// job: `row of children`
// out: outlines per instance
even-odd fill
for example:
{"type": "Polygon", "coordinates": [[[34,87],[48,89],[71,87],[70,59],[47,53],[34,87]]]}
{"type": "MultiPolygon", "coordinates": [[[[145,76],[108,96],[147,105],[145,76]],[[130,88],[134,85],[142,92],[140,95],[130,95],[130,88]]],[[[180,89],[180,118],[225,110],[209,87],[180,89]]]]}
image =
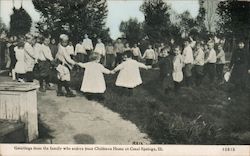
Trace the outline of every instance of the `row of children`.
{"type": "Polygon", "coordinates": [[[77,65],[85,69],[81,90],[82,91],[89,94],[93,93],[98,94],[104,93],[106,87],[104,78],[103,73],[109,74],[114,73],[119,70],[122,70],[117,78],[116,85],[119,86],[131,89],[142,83],[141,76],[140,78],[139,68],[149,69],[150,67],[136,61],[132,59],[133,55],[131,51],[127,50],[128,51],[123,52],[122,59],[126,55],[126,60],[118,65],[115,69],[111,71],[105,68],[101,63],[102,55],[99,53],[91,51],[88,58],[88,62],[75,61],[71,56],[72,56],[68,51],[68,46],[69,40],[68,36],[64,34],[60,36],[60,41],[58,45],[58,50],[55,56],[53,56],[50,46],[50,37],[36,38],[28,33],[25,38],[20,38],[13,46],[16,62],[13,70],[16,74],[12,73],[16,76],[17,80],[21,82],[32,82],[34,78],[34,73],[35,71],[39,73],[38,79],[40,84],[40,91],[44,92],[47,89],[49,89],[50,75],[51,68],[56,69],[58,81],[57,82],[58,87],[57,94],[59,96],[73,97],[75,96],[72,92],[69,87],[70,79],[71,81],[70,71],[73,67],[73,66],[77,65]],[[63,93],[62,87],[65,87],[66,94],[63,93]],[[132,76],[128,80],[128,74],[132,76]]]}
{"type": "MultiPolygon", "coordinates": [[[[92,41],[85,34],[85,38],[82,43],[77,44],[75,49],[69,41],[68,35],[61,35],[59,44],[54,46],[54,50],[50,43],[50,39],[49,36],[44,38],[38,37],[35,38],[31,35],[26,35],[25,39],[20,39],[17,45],[13,44],[12,48],[14,49],[17,62],[13,71],[17,72],[17,79],[22,82],[24,78],[29,82],[33,81],[34,75],[33,71],[37,69],[39,73],[40,91],[44,91],[49,88],[49,83],[50,69],[53,65],[58,72],[58,90],[57,95],[60,96],[65,95],[62,91],[62,86],[64,86],[67,92],[66,96],[75,96],[69,88],[70,76],[70,71],[74,65],[86,68],[81,89],[84,92],[103,93],[105,89],[105,82],[101,73],[112,73],[118,70],[124,70],[118,76],[116,85],[131,89],[142,83],[139,71],[139,67],[148,69],[152,66],[154,60],[158,59],[160,70],[160,79],[164,84],[167,94],[174,84],[176,92],[180,87],[180,83],[185,79],[186,86],[191,86],[194,81],[198,87],[201,83],[204,75],[208,75],[211,83],[214,83],[217,69],[217,77],[221,82],[223,78],[223,70],[225,62],[225,53],[224,53],[222,44],[217,45],[217,54],[214,48],[215,46],[214,42],[210,41],[206,44],[193,41],[192,38],[185,40],[183,52],[180,46],[170,45],[172,46],[161,44],[157,54],[150,44],[142,57],[139,47],[135,44],[133,48],[130,48],[128,43],[124,46],[120,39],[113,47],[110,43],[106,48],[99,38],[94,50],[93,49],[92,41]],[[106,55],[113,55],[116,59],[116,68],[111,72],[103,66],[103,57],[106,55]],[[146,66],[136,61],[140,58],[146,59],[146,66]],[[98,82],[99,79],[102,83],[98,85],[94,82],[98,82]],[[98,75],[96,70],[92,68],[100,69],[98,75]],[[93,62],[99,65],[97,66],[93,65],[93,62]],[[76,60],[71,58],[75,56],[76,60]],[[130,78],[126,77],[130,74],[130,78]]],[[[239,58],[246,55],[233,55],[232,62],[235,70],[235,61],[239,60],[239,58]]],[[[241,41],[238,49],[244,49],[244,45],[241,41]]],[[[110,70],[114,66],[108,66],[110,70]]]]}
{"type": "MultiPolygon", "coordinates": [[[[172,90],[173,83],[177,92],[181,82],[185,79],[185,85],[189,87],[193,85],[200,86],[205,75],[209,78],[209,84],[213,86],[217,77],[219,84],[224,84],[224,74],[225,70],[224,66],[226,62],[225,53],[223,49],[223,43],[214,44],[216,43],[214,41],[210,41],[205,44],[204,42],[195,42],[191,38],[184,41],[184,48],[182,52],[180,46],[176,46],[172,48],[172,52],[175,56],[171,56],[171,46],[165,46],[161,51],[159,58],[160,76],[160,80],[166,84],[165,88],[166,88],[165,92],[168,93],[171,88],[172,90]]],[[[249,72],[250,66],[250,59],[248,54],[245,48],[243,41],[238,41],[238,48],[234,50],[229,66],[229,71],[231,71],[231,75],[230,82],[237,88],[235,89],[245,90],[248,77],[247,73],[249,72]]]]}
{"type": "MultiPolygon", "coordinates": [[[[91,92],[96,93],[98,89],[99,83],[94,83],[97,82],[103,82],[99,84],[105,84],[104,79],[101,73],[109,74],[121,70],[117,78],[116,85],[122,87],[127,88],[131,93],[134,87],[142,83],[139,68],[150,69],[153,61],[157,55],[158,56],[160,71],[160,79],[163,84],[166,93],[168,93],[174,88],[175,92],[179,90],[182,81],[185,80],[185,84],[189,87],[193,85],[193,81],[196,86],[200,86],[205,75],[207,75],[209,79],[209,84],[214,85],[216,76],[221,84],[224,80],[224,66],[226,62],[225,55],[223,48],[223,43],[216,44],[215,42],[210,40],[206,43],[202,42],[196,42],[191,38],[184,41],[184,47],[182,51],[181,46],[175,45],[171,46],[167,45],[163,45],[158,54],[155,53],[150,44],[148,49],[145,51],[144,56],[149,55],[155,56],[146,60],[146,65],[145,65],[137,61],[137,58],[133,59],[133,49],[127,49],[123,54],[125,60],[112,71],[110,71],[101,66],[100,70],[97,70],[101,76],[97,76],[98,74],[90,76],[93,70],[99,68],[87,66],[87,64],[78,64],[80,67],[89,68],[85,73],[86,74],[82,85],[82,92],[91,92]],[[101,80],[99,81],[95,78],[101,78],[101,80]],[[91,90],[84,90],[84,88],[88,88],[91,90]],[[85,80],[89,78],[89,81],[85,80]]],[[[240,41],[238,47],[233,54],[229,68],[232,72],[231,82],[235,84],[241,88],[245,86],[245,81],[249,67],[249,58],[244,48],[244,43],[240,41]]],[[[105,88],[102,89],[100,93],[104,93],[105,88]]]]}
{"type": "MultiPolygon", "coordinates": [[[[63,47],[62,44],[59,44],[58,51],[54,57],[51,52],[50,43],[50,38],[43,37],[43,38],[39,37],[35,37],[30,34],[26,34],[24,38],[22,37],[17,39],[13,38],[11,40],[11,45],[9,46],[11,57],[12,76],[14,80],[16,79],[20,82],[32,82],[35,78],[39,81],[40,87],[40,91],[44,92],[48,89],[50,89],[50,72],[53,64],[58,66],[57,70],[61,70],[58,73],[58,93],[60,94],[63,85],[67,92],[66,96],[70,97],[75,96],[69,88],[69,79],[65,78],[66,77],[61,78],[61,75],[67,72],[68,69],[60,67],[56,62],[60,61],[60,64],[63,64],[63,60],[60,60],[60,56],[69,53],[65,52],[68,46],[63,47]],[[57,59],[59,61],[53,61],[57,59]]],[[[73,63],[75,62],[70,59],[70,55],[66,55],[63,59],[67,59],[73,63]]]]}
{"type": "MultiPolygon", "coordinates": [[[[223,43],[216,44],[212,41],[208,41],[206,44],[193,41],[191,38],[184,41],[184,47],[182,51],[181,46],[175,45],[173,46],[163,45],[158,54],[158,58],[160,70],[160,79],[167,95],[174,87],[175,92],[179,90],[182,82],[184,79],[187,86],[192,86],[194,81],[196,86],[200,86],[205,75],[207,75],[209,79],[209,84],[214,84],[216,75],[220,83],[223,82],[224,66],[226,62],[225,55],[223,48],[223,43]]],[[[81,91],[89,93],[104,93],[105,89],[105,81],[102,73],[109,74],[113,74],[118,71],[120,71],[115,84],[120,87],[126,88],[130,96],[134,88],[142,83],[139,68],[150,69],[154,58],[151,60],[146,60],[146,66],[136,60],[138,58],[133,59],[133,49],[128,49],[122,54],[125,60],[111,71],[103,67],[99,62],[98,55],[93,55],[96,61],[83,64],[78,62],[78,65],[86,69],[83,80],[81,91]]],[[[231,81],[241,87],[243,87],[242,75],[245,79],[246,77],[247,69],[250,69],[248,65],[249,58],[244,48],[244,43],[240,40],[238,49],[234,53],[229,68],[229,70],[233,69],[231,81]],[[237,84],[238,80],[236,82],[234,76],[238,76],[238,78],[242,84],[237,84]],[[240,69],[243,64],[244,70],[240,69]],[[239,72],[241,73],[239,77],[239,72]]],[[[151,53],[155,57],[157,56],[151,46],[151,44],[144,54],[146,53],[151,53]]]]}
{"type": "Polygon", "coordinates": [[[94,49],[90,38],[89,40],[87,35],[85,35],[85,39],[77,44],[76,43],[75,52],[76,60],[80,62],[88,62],[88,57],[90,53],[88,52],[93,51],[101,56],[101,58],[100,63],[104,65],[108,68],[111,69],[113,68],[122,62],[123,58],[123,53],[126,51],[131,51],[133,55],[133,59],[137,60],[137,61],[141,59],[146,60],[146,64],[148,65],[152,65],[154,60],[156,60],[157,55],[150,44],[142,56],[142,54],[140,49],[138,46],[138,44],[134,44],[133,47],[130,47],[129,43],[123,43],[121,39],[118,39],[115,44],[109,42],[106,47],[103,43],[101,39],[97,39],[97,43],[94,49]],[[88,40],[89,42],[86,41],[88,40]]]}

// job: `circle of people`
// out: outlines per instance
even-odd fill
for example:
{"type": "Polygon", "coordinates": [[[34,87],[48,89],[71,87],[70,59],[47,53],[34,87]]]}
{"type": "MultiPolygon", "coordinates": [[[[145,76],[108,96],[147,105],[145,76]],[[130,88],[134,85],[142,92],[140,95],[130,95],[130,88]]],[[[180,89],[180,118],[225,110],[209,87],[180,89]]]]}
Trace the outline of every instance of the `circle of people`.
{"type": "MultiPolygon", "coordinates": [[[[106,47],[100,38],[97,39],[97,43],[94,48],[91,40],[85,33],[83,41],[76,44],[75,48],[67,35],[63,34],[60,35],[58,44],[56,44],[56,40],[50,37],[45,37],[40,35],[36,36],[28,34],[23,38],[10,37],[8,46],[11,60],[10,66],[11,70],[10,74],[14,80],[21,82],[33,82],[34,76],[34,71],[39,72],[39,77],[40,91],[44,92],[50,87],[49,76],[51,65],[55,68],[57,72],[58,83],[57,96],[75,97],[70,88],[71,77],[70,72],[75,65],[85,69],[82,84],[80,90],[85,93],[92,94],[103,94],[106,89],[105,79],[103,74],[113,74],[119,71],[115,84],[120,87],[124,88],[129,91],[129,95],[131,95],[133,88],[143,83],[140,73],[140,68],[147,69],[152,69],[157,60],[159,71],[159,80],[163,83],[165,93],[168,94],[171,90],[178,91],[180,88],[183,80],[185,80],[185,85],[189,87],[193,85],[200,86],[205,75],[207,75],[211,85],[215,82],[216,76],[220,83],[224,83],[224,65],[226,64],[225,53],[223,49],[224,42],[222,39],[219,43],[209,39],[207,43],[194,41],[191,37],[185,40],[183,51],[181,46],[176,45],[172,38],[170,44],[161,43],[159,47],[155,50],[150,43],[143,54],[136,43],[131,49],[128,43],[124,44],[119,38],[115,44],[109,43],[106,47]],[[62,92],[64,86],[66,93],[62,92]],[[141,63],[141,60],[145,60],[145,63],[141,63]]],[[[229,67],[231,78],[233,83],[240,88],[244,88],[246,75],[249,70],[249,62],[247,53],[244,47],[244,42],[239,41],[237,52],[233,53],[229,67]]]]}

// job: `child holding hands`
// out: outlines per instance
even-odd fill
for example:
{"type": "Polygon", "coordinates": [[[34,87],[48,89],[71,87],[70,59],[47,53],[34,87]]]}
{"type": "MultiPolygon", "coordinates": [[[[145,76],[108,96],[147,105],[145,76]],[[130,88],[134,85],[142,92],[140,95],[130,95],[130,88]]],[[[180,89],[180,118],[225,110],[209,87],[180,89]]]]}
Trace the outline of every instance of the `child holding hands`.
{"type": "Polygon", "coordinates": [[[57,96],[63,96],[65,95],[67,97],[74,97],[77,95],[73,94],[73,93],[70,89],[69,85],[70,81],[70,71],[68,67],[67,68],[66,64],[58,60],[57,62],[57,66],[56,66],[58,82],[58,87],[57,96]],[[63,93],[62,88],[63,87],[64,87],[67,93],[65,94],[63,93]]]}
{"type": "Polygon", "coordinates": [[[111,71],[105,68],[103,65],[99,63],[101,58],[101,55],[97,53],[92,53],[90,56],[90,62],[84,63],[78,63],[79,66],[83,68],[85,68],[84,76],[83,79],[81,89],[82,92],[86,93],[87,98],[90,100],[96,99],[97,100],[102,100],[104,99],[103,94],[104,93],[106,89],[106,85],[104,77],[103,73],[104,74],[111,74],[111,71]]]}
{"type": "Polygon", "coordinates": [[[122,87],[129,90],[128,94],[129,96],[133,94],[133,88],[134,88],[139,85],[142,84],[142,81],[139,68],[149,69],[153,67],[149,66],[147,66],[142,63],[138,62],[137,61],[132,59],[133,54],[132,53],[131,51],[125,51],[126,59],[126,60],[116,67],[112,72],[113,73],[120,71],[117,78],[116,82],[116,86],[122,87]]]}

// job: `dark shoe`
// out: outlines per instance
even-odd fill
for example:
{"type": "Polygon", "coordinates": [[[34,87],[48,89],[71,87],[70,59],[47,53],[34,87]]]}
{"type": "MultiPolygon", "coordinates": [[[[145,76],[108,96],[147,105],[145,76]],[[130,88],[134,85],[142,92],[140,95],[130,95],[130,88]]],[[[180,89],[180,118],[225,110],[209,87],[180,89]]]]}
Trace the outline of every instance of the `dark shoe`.
{"type": "Polygon", "coordinates": [[[93,96],[89,95],[86,96],[87,100],[92,101],[94,99],[93,96]]]}
{"type": "Polygon", "coordinates": [[[100,96],[97,96],[96,100],[97,98],[97,101],[101,101],[105,100],[105,97],[102,95],[98,95],[100,96]]]}
{"type": "Polygon", "coordinates": [[[67,92],[65,96],[68,97],[76,97],[76,95],[71,92],[68,92],[68,94],[67,92]]]}
{"type": "Polygon", "coordinates": [[[57,96],[63,96],[66,95],[62,92],[57,92],[57,96]]]}

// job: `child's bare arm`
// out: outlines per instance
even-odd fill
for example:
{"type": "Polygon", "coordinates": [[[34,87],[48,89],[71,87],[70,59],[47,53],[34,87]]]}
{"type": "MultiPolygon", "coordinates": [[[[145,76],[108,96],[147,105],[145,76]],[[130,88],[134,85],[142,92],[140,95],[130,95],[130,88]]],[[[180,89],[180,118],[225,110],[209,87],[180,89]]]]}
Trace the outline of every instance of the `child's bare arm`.
{"type": "Polygon", "coordinates": [[[101,69],[102,73],[107,74],[112,74],[112,71],[111,71],[103,66],[102,67],[101,69]]]}
{"type": "Polygon", "coordinates": [[[116,72],[122,69],[123,68],[123,64],[119,64],[116,68],[111,71],[116,72]]]}
{"type": "Polygon", "coordinates": [[[142,68],[147,70],[152,68],[152,66],[146,66],[145,64],[141,63],[138,62],[139,68],[142,68]]]}
{"type": "Polygon", "coordinates": [[[148,67],[145,69],[149,70],[147,69],[152,69],[152,66],[146,66],[148,67]]]}
{"type": "Polygon", "coordinates": [[[85,68],[85,63],[83,63],[80,62],[76,64],[82,68],[85,68]]]}
{"type": "Polygon", "coordinates": [[[142,58],[142,59],[146,59],[145,58],[147,54],[147,50],[146,50],[143,55],[142,58]]]}

